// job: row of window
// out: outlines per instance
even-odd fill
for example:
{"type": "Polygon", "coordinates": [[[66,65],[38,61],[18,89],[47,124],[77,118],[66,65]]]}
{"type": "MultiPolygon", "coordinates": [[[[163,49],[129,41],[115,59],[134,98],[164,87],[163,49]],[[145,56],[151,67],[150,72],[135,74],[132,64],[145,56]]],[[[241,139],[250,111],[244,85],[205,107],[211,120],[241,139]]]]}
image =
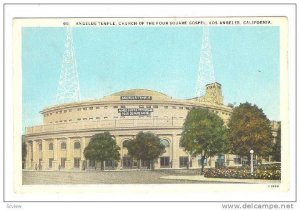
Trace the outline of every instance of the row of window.
{"type": "MultiPolygon", "coordinates": [[[[58,170],[63,169],[65,168],[67,159],[65,158],[61,158],[58,168],[60,169],[58,170]]],[[[74,168],[78,168],[80,167],[80,163],[81,159],[79,158],[74,158],[74,168]]],[[[37,164],[35,167],[37,171],[37,169],[41,170],[43,168],[42,163],[42,159],[39,159],[39,163],[38,167],[37,164]]],[[[53,167],[53,163],[54,159],[53,158],[49,158],[48,161],[48,167],[51,168],[53,167]]]]}
{"type": "MultiPolygon", "coordinates": [[[[128,156],[126,156],[122,158],[121,165],[123,168],[134,168],[138,167],[138,161],[128,156]]],[[[169,156],[164,156],[159,158],[160,168],[172,168],[172,162],[169,156]]],[[[188,167],[192,167],[192,161],[190,161],[188,156],[180,156],[179,159],[179,167],[182,168],[188,167]]],[[[117,162],[113,160],[109,160],[105,161],[105,167],[109,168],[113,168],[117,166],[117,162]]],[[[66,164],[65,164],[67,159],[65,157],[60,159],[60,162],[58,168],[60,169],[64,169],[66,164]]],[[[81,159],[82,158],[76,157],[78,158],[74,158],[74,168],[80,168],[81,164],[80,165],[81,159]]],[[[150,161],[142,160],[140,163],[140,167],[145,167],[150,168],[150,161]]],[[[224,160],[221,155],[216,161],[216,165],[220,166],[224,164],[224,160]]],[[[96,164],[95,160],[89,160],[88,163],[88,167],[94,167],[97,165],[96,164]]],[[[53,158],[49,158],[48,160],[48,164],[49,168],[52,168],[54,159],[53,158]]],[[[41,169],[43,168],[42,165],[42,159],[39,159],[39,165],[34,167],[41,169]]],[[[235,162],[236,164],[240,164],[242,159],[238,157],[236,161],[235,162]]],[[[201,166],[201,159],[199,159],[198,162],[198,166],[201,166]]],[[[205,164],[206,166],[207,162],[205,159],[205,164]]],[[[84,167],[81,168],[85,168],[86,166],[84,163],[84,167]]]]}
{"type": "Polygon", "coordinates": [[[211,111],[217,114],[220,114],[218,113],[225,115],[229,115],[230,117],[231,114],[226,112],[216,111],[218,110],[213,110],[211,111]]]}
{"type": "MultiPolygon", "coordinates": [[[[63,110],[50,113],[46,113],[45,116],[51,116],[53,114],[60,114],[70,112],[72,112],[72,109],[65,109],[67,110],[63,110]]],[[[95,106],[97,107],[89,107],[77,108],[77,111],[88,110],[100,109],[100,106],[95,106]]],[[[139,108],[157,108],[160,106],[156,105],[140,105],[139,108]]],[[[174,109],[184,109],[184,107],[182,106],[176,107],[178,106],[171,106],[173,110],[174,109]]],[[[113,108],[126,108],[125,104],[120,106],[113,106],[113,108]]],[[[191,107],[185,107],[186,110],[190,110],[193,108],[191,107]]],[[[170,107],[168,106],[164,106],[163,105],[164,109],[168,109],[170,107]]],[[[104,106],[104,109],[107,109],[108,107],[109,106],[104,106]]]]}
{"type": "MultiPolygon", "coordinates": [[[[138,166],[138,161],[128,156],[122,158],[122,167],[125,168],[134,168],[138,166]]],[[[169,156],[164,156],[159,158],[160,168],[172,168],[172,161],[171,161],[169,156]]],[[[180,157],[179,158],[179,167],[181,168],[186,167],[190,164],[191,167],[191,161],[189,164],[189,160],[188,156],[182,156],[180,157]]],[[[141,167],[145,167],[150,168],[150,161],[141,161],[141,167]]]]}
{"type": "MultiPolygon", "coordinates": [[[[84,120],[82,121],[89,120],[99,120],[102,118],[98,117],[94,117],[96,118],[90,117],[88,118],[77,118],[77,122],[78,121],[84,120]]],[[[72,119],[68,119],[70,120],[65,120],[55,121],[55,124],[59,123],[63,123],[72,122],[72,119]]],[[[144,116],[139,116],[139,118],[151,118],[151,115],[146,115],[144,116]]],[[[125,117],[123,116],[114,116],[113,120],[114,119],[118,119],[120,118],[125,119],[125,117]]],[[[168,116],[164,116],[164,119],[168,119],[168,116]]],[[[109,118],[105,116],[106,117],[103,117],[104,120],[109,118]]],[[[179,119],[183,119],[185,117],[178,117],[179,119]]],[[[153,118],[158,118],[158,116],[153,116],[153,118]]],[[[177,117],[173,117],[174,120],[178,118],[177,117]]],[[[53,124],[53,122],[48,122],[51,124],[53,124]]]]}
{"type": "MultiPolygon", "coordinates": [[[[159,141],[161,142],[160,143],[166,147],[170,147],[168,146],[170,145],[168,140],[163,139],[159,141]]],[[[67,146],[65,142],[62,142],[60,145],[60,149],[62,150],[66,150],[67,146]]],[[[80,142],[75,142],[74,145],[74,149],[80,149],[81,147],[81,146],[80,142]]],[[[53,143],[49,143],[48,146],[48,150],[53,150],[53,143]]],[[[125,140],[122,145],[124,146],[122,147],[126,147],[126,145],[130,140],[125,140]]],[[[41,143],[37,146],[39,147],[39,151],[42,151],[42,143],[41,143]]]]}
{"type": "MultiPolygon", "coordinates": [[[[67,146],[65,142],[62,142],[60,145],[60,149],[62,150],[66,150],[67,146]]],[[[73,146],[74,146],[74,149],[80,149],[81,147],[80,142],[75,142],[73,146]]],[[[49,143],[48,146],[48,150],[53,150],[53,143],[49,143]]],[[[41,150],[42,152],[42,144],[41,142],[38,146],[40,152],[41,150]]]]}

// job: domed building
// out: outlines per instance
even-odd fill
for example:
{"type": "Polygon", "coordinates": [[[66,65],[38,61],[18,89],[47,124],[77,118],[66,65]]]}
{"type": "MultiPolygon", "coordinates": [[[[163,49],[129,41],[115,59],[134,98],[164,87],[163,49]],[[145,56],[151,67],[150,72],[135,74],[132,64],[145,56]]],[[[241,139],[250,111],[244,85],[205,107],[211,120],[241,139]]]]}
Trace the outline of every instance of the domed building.
{"type": "MultiPolygon", "coordinates": [[[[134,138],[137,133],[141,131],[145,132],[149,131],[155,133],[161,139],[161,143],[165,145],[166,149],[165,153],[155,161],[155,168],[185,168],[189,165],[190,168],[200,168],[200,157],[192,158],[181,148],[179,142],[183,124],[189,110],[199,107],[205,108],[217,114],[227,123],[232,112],[231,108],[223,104],[223,99],[221,91],[221,86],[218,82],[206,85],[206,94],[202,97],[183,100],[181,99],[175,99],[165,94],[156,91],[143,89],[135,89],[118,92],[98,100],[94,100],[61,104],[45,108],[40,112],[43,116],[43,124],[36,126],[26,128],[26,135],[25,135],[27,147],[26,169],[53,170],[71,170],[92,169],[98,164],[90,160],[86,160],[83,154],[84,149],[88,144],[92,136],[97,133],[101,133],[107,131],[112,134],[120,148],[121,160],[117,163],[110,161],[105,162],[105,169],[128,169],[137,167],[137,161],[127,155],[127,150],[124,146],[128,140],[134,138]]],[[[215,163],[210,160],[207,164],[213,166],[215,163]]],[[[148,163],[142,163],[142,167],[146,167],[148,163]]]]}

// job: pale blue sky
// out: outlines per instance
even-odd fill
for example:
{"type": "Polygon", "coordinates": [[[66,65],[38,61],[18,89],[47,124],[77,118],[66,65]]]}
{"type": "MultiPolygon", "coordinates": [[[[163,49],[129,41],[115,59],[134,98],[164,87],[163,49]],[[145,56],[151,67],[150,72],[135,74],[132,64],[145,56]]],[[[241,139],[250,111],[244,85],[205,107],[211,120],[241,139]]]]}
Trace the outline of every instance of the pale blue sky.
{"type": "MultiPolygon", "coordinates": [[[[80,80],[81,100],[95,99],[122,90],[136,88],[142,88],[156,90],[167,94],[173,97],[182,99],[194,97],[197,77],[202,35],[202,27],[113,27],[101,28],[84,27],[73,29],[74,45],[80,80]]],[[[223,95],[226,103],[239,103],[247,101],[258,105],[271,120],[279,120],[279,27],[238,27],[210,27],[210,37],[216,81],[222,84],[223,95]]],[[[64,47],[65,35],[63,28],[50,28],[37,27],[33,28],[23,28],[22,35],[23,89],[23,128],[43,123],[39,112],[46,106],[56,104],[56,95],[64,47]]]]}

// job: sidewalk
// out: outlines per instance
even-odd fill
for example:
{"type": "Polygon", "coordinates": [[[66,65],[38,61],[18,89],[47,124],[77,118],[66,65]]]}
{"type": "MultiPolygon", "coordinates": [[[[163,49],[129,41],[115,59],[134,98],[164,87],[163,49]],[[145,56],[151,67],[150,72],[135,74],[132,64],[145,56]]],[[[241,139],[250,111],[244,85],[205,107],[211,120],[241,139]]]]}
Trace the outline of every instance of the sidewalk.
{"type": "Polygon", "coordinates": [[[207,178],[202,175],[192,175],[190,176],[164,176],[160,177],[161,179],[180,180],[199,181],[209,182],[213,182],[232,183],[237,183],[254,184],[280,184],[281,180],[272,180],[254,179],[236,179],[218,178],[207,178]]]}

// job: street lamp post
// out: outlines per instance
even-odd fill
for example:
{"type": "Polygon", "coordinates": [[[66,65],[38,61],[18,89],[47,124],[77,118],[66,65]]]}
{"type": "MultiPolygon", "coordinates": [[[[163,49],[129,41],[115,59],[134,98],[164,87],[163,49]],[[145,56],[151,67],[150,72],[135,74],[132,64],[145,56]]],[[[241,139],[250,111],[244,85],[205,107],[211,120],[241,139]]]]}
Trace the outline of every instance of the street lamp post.
{"type": "Polygon", "coordinates": [[[254,151],[252,150],[250,150],[251,162],[251,176],[253,176],[253,155],[254,151]]]}

